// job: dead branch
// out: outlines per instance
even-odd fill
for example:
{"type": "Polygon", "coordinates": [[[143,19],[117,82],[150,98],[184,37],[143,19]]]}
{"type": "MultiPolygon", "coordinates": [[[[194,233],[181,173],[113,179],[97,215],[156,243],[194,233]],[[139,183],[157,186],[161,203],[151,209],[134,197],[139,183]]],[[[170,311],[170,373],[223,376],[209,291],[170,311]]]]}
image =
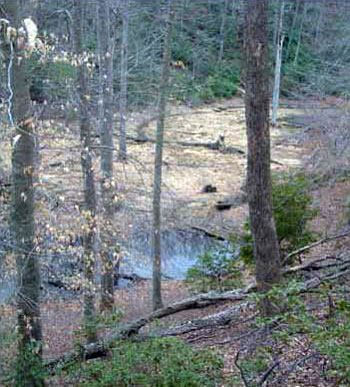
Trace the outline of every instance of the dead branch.
{"type": "Polygon", "coordinates": [[[310,244],[302,247],[290,253],[284,258],[284,262],[286,262],[292,257],[300,254],[317,246],[324,243],[338,239],[343,238],[350,235],[350,231],[343,233],[328,237],[328,236],[320,240],[310,244]]]}
{"type": "Polygon", "coordinates": [[[345,265],[350,264],[350,259],[343,259],[327,255],[327,256],[322,257],[302,264],[284,269],[283,273],[285,274],[294,273],[299,271],[320,270],[328,268],[337,267],[338,267],[345,264],[345,265]],[[327,263],[321,264],[326,261],[328,261],[327,263]]]}
{"type": "Polygon", "coordinates": [[[262,376],[261,378],[257,384],[257,386],[262,386],[268,378],[269,376],[276,367],[280,364],[280,360],[276,360],[265,372],[262,376]]]}
{"type": "MultiPolygon", "coordinates": [[[[62,357],[47,363],[47,368],[53,371],[59,365],[63,366],[71,361],[79,359],[89,359],[104,356],[113,343],[119,340],[129,338],[134,335],[138,334],[141,329],[146,325],[156,320],[188,309],[201,308],[220,302],[229,301],[242,301],[248,296],[248,292],[252,289],[251,286],[247,286],[246,288],[222,293],[210,293],[198,295],[173,304],[153,312],[146,316],[126,324],[112,333],[107,337],[102,339],[96,343],[81,346],[80,351],[74,351],[62,357]]],[[[224,314],[220,316],[212,316],[212,320],[208,318],[208,324],[212,324],[212,321],[223,322],[233,318],[233,316],[240,308],[235,311],[227,311],[227,316],[224,314]]]]}
{"type": "Polygon", "coordinates": [[[245,302],[233,307],[232,307],[227,310],[219,312],[215,314],[202,318],[189,321],[179,325],[171,329],[163,331],[154,331],[149,335],[152,337],[162,337],[177,336],[185,334],[199,330],[210,328],[215,328],[226,325],[231,324],[233,320],[239,316],[241,312],[250,308],[254,308],[254,304],[247,302],[245,302]]]}
{"type": "MultiPolygon", "coordinates": [[[[108,336],[93,344],[81,346],[80,350],[69,353],[62,357],[47,363],[47,368],[53,372],[59,365],[63,366],[74,360],[81,360],[95,358],[105,356],[109,348],[117,341],[123,339],[127,339],[137,334],[146,325],[156,320],[188,309],[201,308],[220,302],[229,301],[242,301],[247,299],[249,292],[256,289],[256,283],[253,281],[244,288],[222,293],[211,293],[198,295],[173,304],[153,312],[146,316],[124,325],[108,336]]],[[[172,336],[183,334],[196,330],[215,326],[228,324],[239,315],[240,311],[245,308],[254,308],[254,302],[243,302],[225,311],[181,325],[163,333],[163,336],[171,335],[172,336]]],[[[325,282],[335,280],[350,273],[350,261],[345,261],[338,269],[337,273],[332,273],[316,277],[306,281],[299,293],[304,293],[316,288],[325,282]]],[[[286,269],[285,273],[289,272],[286,269]]]]}
{"type": "Polygon", "coordinates": [[[243,382],[246,387],[249,387],[249,384],[244,374],[244,372],[242,368],[239,364],[239,362],[240,350],[239,350],[236,355],[235,358],[234,363],[238,370],[239,370],[241,377],[241,378],[243,382]]]}

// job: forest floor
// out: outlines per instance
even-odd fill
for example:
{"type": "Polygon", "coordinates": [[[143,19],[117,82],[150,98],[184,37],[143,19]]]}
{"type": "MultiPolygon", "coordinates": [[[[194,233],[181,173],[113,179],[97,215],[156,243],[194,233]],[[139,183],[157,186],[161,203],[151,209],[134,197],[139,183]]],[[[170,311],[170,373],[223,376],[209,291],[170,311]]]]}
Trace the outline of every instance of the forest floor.
{"type": "MultiPolygon", "coordinates": [[[[225,147],[234,147],[246,152],[246,139],[243,101],[238,98],[194,108],[173,104],[167,121],[164,157],[164,187],[162,203],[165,228],[186,230],[195,227],[223,236],[240,232],[247,216],[247,204],[240,204],[224,211],[217,211],[216,204],[220,201],[232,201],[241,194],[241,188],[245,180],[246,154],[228,153],[199,146],[183,145],[178,143],[215,143],[219,136],[224,136],[225,147]],[[216,187],[216,193],[202,193],[203,187],[209,184],[216,187]]],[[[42,235],[49,234],[59,246],[58,250],[67,248],[74,234],[80,235],[83,220],[79,210],[83,200],[78,129],[75,124],[67,127],[61,121],[43,121],[40,130],[40,163],[38,185],[37,224],[42,235]]],[[[316,151],[328,147],[324,131],[325,118],[345,108],[341,100],[321,101],[308,101],[307,106],[291,101],[283,101],[277,126],[271,129],[273,171],[293,172],[297,169],[304,169],[314,173],[322,173],[324,168],[316,151]]],[[[150,229],[154,146],[152,142],[139,143],[131,140],[128,144],[129,159],[124,164],[115,157],[115,173],[117,186],[118,206],[115,228],[121,238],[128,239],[136,228],[150,229]]],[[[47,295],[42,305],[43,332],[45,345],[44,354],[46,359],[56,358],[69,351],[80,338],[79,333],[82,320],[82,299],[78,297],[60,297],[54,293],[47,295]]],[[[250,322],[253,311],[242,312],[239,324],[185,334],[182,338],[197,348],[213,347],[225,358],[224,374],[228,377],[240,375],[235,363],[237,353],[255,334],[250,322]]],[[[346,180],[328,180],[314,191],[314,205],[320,208],[319,214],[312,224],[313,229],[323,235],[331,235],[343,230],[347,223],[345,216],[350,190],[350,183],[346,180]]],[[[122,321],[129,321],[143,316],[151,311],[151,281],[141,280],[132,286],[115,291],[115,303],[123,315],[122,321]]],[[[283,384],[268,384],[291,386],[321,386],[332,385],[322,381],[320,374],[320,358],[310,358],[285,377],[283,384]]],[[[168,326],[209,315],[225,309],[233,303],[223,303],[202,309],[182,312],[161,320],[160,324],[168,326]]],[[[155,125],[151,111],[145,121],[145,113],[133,113],[129,119],[130,134],[136,136],[141,126],[148,138],[154,138],[155,125]]],[[[181,300],[189,296],[189,291],[183,281],[163,281],[164,304],[181,300]]],[[[289,364],[305,356],[310,344],[296,334],[294,345],[288,353],[282,353],[281,360],[289,364]]],[[[311,251],[305,259],[313,259],[347,247],[346,240],[321,246],[311,251]]],[[[15,320],[15,308],[10,305],[4,308],[3,319],[8,326],[12,326],[15,320]]],[[[6,157],[6,143],[3,152],[3,170],[9,170],[10,157],[6,157]]],[[[99,151],[97,138],[95,168],[99,170],[98,159],[99,151]]],[[[63,386],[62,381],[56,381],[57,385],[63,386]]]]}

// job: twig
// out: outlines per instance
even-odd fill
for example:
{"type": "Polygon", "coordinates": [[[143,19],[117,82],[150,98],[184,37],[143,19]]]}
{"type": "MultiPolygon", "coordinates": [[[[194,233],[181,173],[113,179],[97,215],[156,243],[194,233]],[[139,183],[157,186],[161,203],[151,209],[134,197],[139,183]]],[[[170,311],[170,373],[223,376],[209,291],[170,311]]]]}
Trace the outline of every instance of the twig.
{"type": "Polygon", "coordinates": [[[283,378],[282,376],[278,378],[278,381],[279,385],[286,385],[286,382],[288,378],[296,369],[299,366],[303,363],[310,359],[314,357],[318,357],[319,355],[318,353],[314,353],[305,356],[300,359],[297,359],[289,368],[286,375],[283,378]]]}
{"type": "Polygon", "coordinates": [[[248,381],[247,381],[243,371],[238,362],[239,361],[240,351],[239,349],[235,357],[234,363],[237,368],[240,372],[241,378],[243,382],[246,387],[249,387],[249,385],[248,381]]]}
{"type": "MultiPolygon", "coordinates": [[[[223,345],[231,343],[234,341],[238,341],[248,336],[250,336],[260,331],[261,329],[262,328],[257,328],[255,329],[247,332],[238,336],[236,336],[232,338],[220,341],[215,342],[212,344],[217,345],[223,345]]],[[[256,315],[254,315],[254,317],[255,319],[256,315]]]]}
{"type": "Polygon", "coordinates": [[[276,360],[268,369],[263,375],[257,384],[257,386],[262,386],[274,369],[280,364],[280,360],[276,360]]]}

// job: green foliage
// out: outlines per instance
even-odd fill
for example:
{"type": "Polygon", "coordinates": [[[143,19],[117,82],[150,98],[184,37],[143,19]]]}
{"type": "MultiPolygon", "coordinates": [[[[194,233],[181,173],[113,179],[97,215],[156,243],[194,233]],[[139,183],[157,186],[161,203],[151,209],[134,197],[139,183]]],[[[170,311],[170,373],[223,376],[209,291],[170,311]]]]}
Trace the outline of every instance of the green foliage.
{"type": "Polygon", "coordinates": [[[215,66],[209,70],[209,75],[202,79],[194,79],[188,69],[176,70],[172,72],[172,94],[174,98],[184,102],[190,102],[194,105],[205,102],[210,102],[218,98],[230,98],[236,94],[240,78],[239,68],[231,65],[233,63],[229,63],[223,66],[215,66]]]}
{"type": "Polygon", "coordinates": [[[287,251],[292,251],[314,240],[314,234],[307,229],[307,222],[311,220],[317,215],[318,211],[312,208],[312,197],[309,192],[309,184],[304,174],[298,174],[291,178],[283,174],[281,178],[273,183],[272,199],[274,216],[278,238],[282,248],[285,242],[287,251]]]}
{"type": "Polygon", "coordinates": [[[49,99],[56,102],[64,100],[66,103],[69,91],[69,86],[73,85],[73,81],[75,80],[76,70],[71,64],[65,61],[58,61],[50,60],[43,62],[38,55],[33,55],[30,59],[30,70],[32,74],[32,83],[30,89],[32,99],[42,102],[49,99]]]}
{"type": "Polygon", "coordinates": [[[330,368],[328,372],[329,376],[335,376],[339,382],[338,386],[342,383],[347,385],[350,384],[350,370],[349,366],[350,362],[350,340],[349,336],[350,326],[350,301],[342,299],[336,303],[334,312],[335,316],[327,320],[326,324],[319,325],[310,332],[311,338],[322,355],[326,355],[330,360],[330,368]]]}
{"type": "Polygon", "coordinates": [[[254,356],[241,360],[240,364],[239,364],[247,380],[248,379],[253,379],[258,374],[265,371],[268,367],[269,357],[270,357],[266,349],[267,348],[259,347],[255,351],[254,356]]]}
{"type": "Polygon", "coordinates": [[[229,290],[240,285],[240,278],[241,274],[237,266],[238,253],[233,248],[231,244],[219,245],[214,247],[199,257],[197,262],[193,267],[188,270],[186,281],[194,292],[207,292],[213,290],[224,291],[229,290]]]}
{"type": "Polygon", "coordinates": [[[223,66],[216,66],[210,73],[210,74],[206,80],[201,96],[204,102],[209,102],[217,98],[230,98],[236,94],[240,78],[239,70],[230,65],[223,66]]]}
{"type": "Polygon", "coordinates": [[[119,342],[114,349],[111,360],[97,361],[92,363],[76,364],[71,371],[72,380],[76,381],[75,386],[94,387],[130,386],[169,387],[213,387],[219,385],[222,380],[221,376],[222,360],[211,351],[196,351],[178,339],[172,338],[150,340],[138,343],[132,342],[119,342]]]}
{"type": "MultiPolygon", "coordinates": [[[[292,177],[284,175],[275,178],[273,182],[272,195],[273,213],[275,221],[277,235],[281,251],[287,254],[315,240],[315,234],[310,231],[307,227],[307,222],[311,220],[317,215],[318,211],[312,208],[312,197],[309,192],[309,184],[307,178],[304,174],[298,174],[292,177]]],[[[254,263],[253,252],[253,239],[250,231],[250,227],[247,222],[244,226],[244,234],[236,240],[241,244],[241,258],[248,264],[254,263]]]]}
{"type": "MultiPolygon", "coordinates": [[[[304,289],[304,283],[292,280],[285,286],[275,287],[268,293],[284,297],[286,307],[283,313],[279,316],[275,316],[274,319],[279,321],[278,328],[273,331],[273,337],[279,342],[287,346],[294,342],[296,335],[303,335],[304,339],[312,342],[312,350],[317,354],[328,357],[327,366],[325,370],[325,376],[333,378],[337,381],[334,385],[350,385],[350,341],[349,337],[350,325],[350,302],[348,299],[349,288],[339,286],[333,289],[326,284],[320,290],[317,294],[320,298],[317,302],[323,301],[325,308],[322,312],[327,316],[320,320],[320,308],[317,314],[313,313],[314,308],[308,309],[306,301],[301,295],[301,290],[304,289]],[[333,300],[331,308],[330,306],[330,298],[333,300]]],[[[261,325],[271,324],[271,319],[261,319],[261,325]]],[[[261,299],[267,295],[257,294],[255,296],[257,300],[261,299]]]]}
{"type": "Polygon", "coordinates": [[[31,386],[44,387],[44,381],[48,374],[43,365],[41,358],[39,355],[42,349],[42,343],[37,341],[32,341],[31,343],[25,344],[24,348],[21,348],[20,356],[17,357],[16,370],[16,387],[26,387],[29,385],[31,386]]]}

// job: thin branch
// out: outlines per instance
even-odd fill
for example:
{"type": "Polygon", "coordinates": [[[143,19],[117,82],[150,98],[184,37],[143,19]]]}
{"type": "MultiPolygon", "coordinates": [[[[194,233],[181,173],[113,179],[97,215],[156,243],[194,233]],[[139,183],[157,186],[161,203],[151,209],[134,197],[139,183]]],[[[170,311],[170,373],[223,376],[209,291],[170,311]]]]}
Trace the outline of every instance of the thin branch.
{"type": "Polygon", "coordinates": [[[350,231],[343,233],[332,236],[326,237],[320,240],[310,244],[302,247],[290,253],[284,258],[284,262],[286,262],[292,257],[296,255],[298,255],[319,245],[324,243],[338,239],[343,238],[350,235],[350,231]]]}
{"type": "Polygon", "coordinates": [[[235,366],[236,366],[240,373],[241,377],[241,378],[243,382],[246,387],[249,387],[249,384],[245,376],[242,368],[239,364],[239,362],[240,350],[239,350],[236,355],[234,361],[235,366]]]}
{"type": "Polygon", "coordinates": [[[280,364],[280,360],[276,360],[267,370],[262,376],[261,378],[257,384],[257,386],[262,386],[274,369],[280,364]]]}

